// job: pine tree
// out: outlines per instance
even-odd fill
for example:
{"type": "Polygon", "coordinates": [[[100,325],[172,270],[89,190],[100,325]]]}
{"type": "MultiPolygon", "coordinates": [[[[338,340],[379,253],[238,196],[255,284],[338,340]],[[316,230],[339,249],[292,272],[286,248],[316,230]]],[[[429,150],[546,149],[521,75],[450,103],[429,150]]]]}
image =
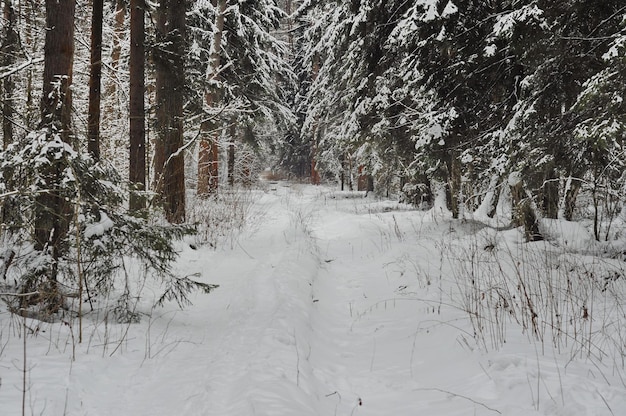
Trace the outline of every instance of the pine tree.
{"type": "MultiPolygon", "coordinates": [[[[621,20],[621,1],[584,2],[572,1],[554,3],[546,1],[534,2],[517,3],[515,10],[501,16],[494,26],[494,32],[500,39],[504,39],[508,52],[521,66],[518,86],[519,100],[512,112],[511,122],[504,133],[513,141],[509,144],[511,169],[520,171],[543,215],[555,219],[559,213],[560,194],[565,194],[565,217],[571,219],[576,198],[585,175],[589,173],[595,157],[589,149],[596,146],[587,140],[580,140],[581,122],[588,123],[580,113],[584,106],[581,101],[581,93],[590,91],[584,85],[603,71],[607,63],[603,58],[611,46],[611,41],[620,30],[621,20]],[[562,178],[567,178],[567,189],[561,192],[559,184],[562,178]]],[[[593,123],[607,121],[604,114],[596,113],[593,123]]]]}
{"type": "Polygon", "coordinates": [[[130,6],[130,43],[130,88],[129,97],[130,131],[129,170],[129,181],[131,185],[130,206],[132,211],[140,211],[146,208],[146,199],[141,193],[146,189],[146,144],[145,121],[145,104],[144,100],[145,88],[145,0],[132,0],[130,6]]]}
{"type": "Polygon", "coordinates": [[[185,16],[187,3],[183,0],[162,0],[158,8],[157,44],[153,52],[156,71],[156,94],[157,136],[155,148],[155,156],[157,187],[164,207],[166,219],[173,223],[182,223],[185,219],[185,191],[183,134],[184,128],[183,111],[185,95],[185,57],[183,53],[186,48],[186,25],[185,16]]]}
{"type": "Polygon", "coordinates": [[[92,28],[91,35],[91,47],[90,68],[89,91],[88,128],[88,150],[94,159],[98,160],[100,157],[100,118],[101,88],[102,60],[102,43],[103,15],[104,9],[103,0],[94,0],[92,7],[92,17],[91,24],[92,28]]]}

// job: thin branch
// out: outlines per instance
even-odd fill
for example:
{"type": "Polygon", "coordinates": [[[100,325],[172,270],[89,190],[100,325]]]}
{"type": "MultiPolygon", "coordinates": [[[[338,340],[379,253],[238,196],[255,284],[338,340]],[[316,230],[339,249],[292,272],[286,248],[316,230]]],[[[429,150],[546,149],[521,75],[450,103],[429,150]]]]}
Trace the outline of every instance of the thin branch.
{"type": "Polygon", "coordinates": [[[3,79],[12,75],[22,70],[31,65],[43,62],[44,58],[42,57],[40,58],[32,59],[32,58],[25,62],[0,74],[0,79],[3,79]]]}
{"type": "Polygon", "coordinates": [[[5,296],[22,297],[26,297],[31,296],[38,295],[41,293],[37,291],[33,292],[25,293],[0,293],[0,296],[5,296]]]}
{"type": "Polygon", "coordinates": [[[495,412],[499,414],[503,413],[498,410],[490,407],[469,397],[438,388],[416,388],[418,389],[413,389],[413,391],[435,391],[450,395],[470,401],[475,404],[483,407],[487,409],[488,410],[495,412]]]}

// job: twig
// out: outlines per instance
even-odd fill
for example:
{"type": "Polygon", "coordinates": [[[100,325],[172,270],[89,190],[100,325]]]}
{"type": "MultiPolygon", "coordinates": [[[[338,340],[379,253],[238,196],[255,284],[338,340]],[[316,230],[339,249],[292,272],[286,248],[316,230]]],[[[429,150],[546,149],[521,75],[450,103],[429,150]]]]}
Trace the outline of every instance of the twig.
{"type": "Polygon", "coordinates": [[[3,79],[11,75],[20,71],[33,64],[35,64],[43,62],[45,60],[42,58],[37,58],[35,59],[31,59],[13,68],[9,69],[4,72],[0,74],[0,79],[3,79]]]}
{"type": "Polygon", "coordinates": [[[0,296],[7,296],[22,297],[26,297],[31,296],[38,295],[41,293],[37,291],[33,292],[25,293],[0,293],[0,296]]]}
{"type": "Polygon", "coordinates": [[[490,407],[483,403],[477,401],[469,397],[441,389],[437,388],[416,388],[418,389],[413,389],[413,391],[435,391],[450,395],[470,401],[475,404],[483,407],[488,410],[495,412],[499,414],[503,413],[498,410],[490,407]]]}

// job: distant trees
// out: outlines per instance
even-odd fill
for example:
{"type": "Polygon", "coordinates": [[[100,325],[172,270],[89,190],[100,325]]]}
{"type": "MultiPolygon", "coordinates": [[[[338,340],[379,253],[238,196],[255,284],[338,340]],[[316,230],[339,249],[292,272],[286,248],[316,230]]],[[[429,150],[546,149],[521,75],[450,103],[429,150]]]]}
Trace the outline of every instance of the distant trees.
{"type": "MultiPolygon", "coordinates": [[[[235,150],[246,145],[254,147],[270,147],[277,144],[272,138],[280,135],[295,123],[294,111],[286,104],[288,92],[294,90],[295,78],[288,61],[286,44],[278,40],[274,33],[284,15],[275,0],[258,0],[243,2],[231,0],[216,0],[211,3],[200,2],[193,6],[190,16],[191,52],[190,74],[192,85],[200,85],[203,96],[196,97],[198,108],[202,108],[204,121],[199,153],[198,195],[207,195],[216,190],[217,158],[219,137],[225,137],[230,155],[226,162],[234,163],[235,150]]],[[[227,171],[235,170],[232,165],[227,171]]]]}

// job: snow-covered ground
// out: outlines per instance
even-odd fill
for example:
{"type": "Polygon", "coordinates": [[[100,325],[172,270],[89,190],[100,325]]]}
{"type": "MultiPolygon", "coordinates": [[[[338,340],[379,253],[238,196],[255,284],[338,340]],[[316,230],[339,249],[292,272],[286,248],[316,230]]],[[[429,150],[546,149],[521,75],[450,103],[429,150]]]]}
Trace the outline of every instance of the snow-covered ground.
{"type": "Polygon", "coordinates": [[[140,306],[145,314],[140,324],[119,325],[101,313],[84,320],[83,342],[78,344],[76,322],[49,324],[12,317],[2,309],[0,315],[0,415],[21,415],[23,397],[27,415],[213,415],[218,416],[331,415],[413,416],[418,415],[626,415],[625,335],[623,295],[625,283],[619,263],[581,254],[579,248],[592,244],[584,227],[546,223],[549,242],[524,244],[518,230],[497,230],[475,221],[453,221],[438,207],[428,212],[413,211],[407,206],[322,187],[279,183],[258,194],[248,228],[216,249],[180,243],[181,257],[176,267],[181,275],[200,274],[202,281],[221,285],[213,293],[193,295],[193,305],[182,311],[173,304],[151,310],[150,304],[158,289],[145,288],[140,306]],[[582,267],[591,275],[604,273],[604,286],[596,291],[580,277],[582,267]],[[507,273],[517,280],[510,284],[497,279],[507,273]],[[549,310],[556,309],[557,322],[548,322],[549,310]],[[582,306],[568,298],[570,292],[582,298],[582,306]],[[21,337],[25,324],[28,337],[21,337]]]}

